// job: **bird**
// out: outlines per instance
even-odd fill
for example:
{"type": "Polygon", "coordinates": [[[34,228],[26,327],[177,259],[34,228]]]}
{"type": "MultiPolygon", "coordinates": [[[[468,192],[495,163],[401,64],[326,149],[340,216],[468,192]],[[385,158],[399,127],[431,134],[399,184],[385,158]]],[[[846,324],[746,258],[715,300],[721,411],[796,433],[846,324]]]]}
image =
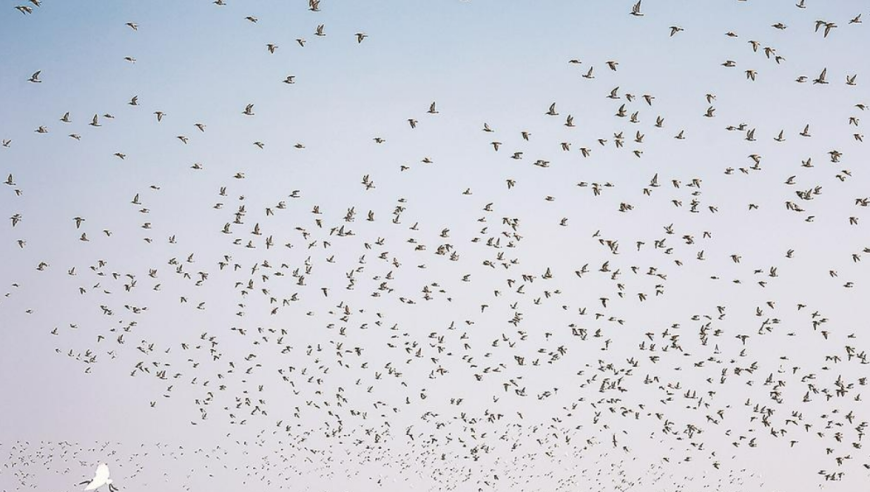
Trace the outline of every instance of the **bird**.
{"type": "Polygon", "coordinates": [[[358,44],[361,44],[364,39],[368,37],[368,35],[362,32],[356,32],[355,35],[357,39],[358,44]]]}
{"type": "Polygon", "coordinates": [[[100,463],[97,467],[94,476],[91,480],[86,480],[79,485],[86,485],[84,490],[87,491],[97,490],[104,486],[108,486],[109,492],[116,492],[117,488],[113,485],[113,481],[110,477],[109,469],[106,463],[100,463]]]}
{"type": "Polygon", "coordinates": [[[643,0],[638,0],[638,2],[634,4],[631,11],[631,15],[639,17],[644,15],[641,11],[641,1],[643,0]]]}
{"type": "Polygon", "coordinates": [[[41,70],[39,71],[34,72],[28,80],[29,82],[34,83],[42,83],[42,80],[39,79],[41,72],[41,70]]]}

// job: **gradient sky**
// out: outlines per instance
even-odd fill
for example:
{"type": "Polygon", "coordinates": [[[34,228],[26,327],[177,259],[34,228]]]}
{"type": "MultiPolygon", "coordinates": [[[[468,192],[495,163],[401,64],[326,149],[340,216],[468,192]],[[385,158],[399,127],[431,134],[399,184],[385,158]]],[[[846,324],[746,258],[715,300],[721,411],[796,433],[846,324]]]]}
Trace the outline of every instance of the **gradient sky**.
{"type": "Polygon", "coordinates": [[[863,116],[855,104],[870,103],[862,78],[870,71],[862,47],[870,45],[865,24],[849,24],[867,2],[808,0],[803,10],[789,0],[643,1],[644,17],[630,17],[631,1],[322,1],[320,12],[309,12],[305,1],[166,1],[45,1],[28,16],[0,1],[0,140],[0,178],[13,174],[15,186],[0,185],[0,257],[0,370],[0,457],[0,488],[23,489],[10,463],[43,463],[40,441],[82,443],[75,459],[65,455],[25,477],[27,486],[68,487],[88,477],[97,462],[108,461],[122,490],[162,482],[221,492],[255,479],[283,481],[293,469],[293,486],[341,491],[384,476],[383,491],[433,487],[435,471],[450,474],[457,490],[478,490],[490,469],[510,470],[515,490],[557,490],[574,472],[576,485],[612,491],[614,476],[663,476],[654,491],[679,483],[721,490],[853,490],[870,480],[868,451],[851,447],[854,431],[828,456],[829,441],[794,425],[788,435],[774,440],[743,402],[771,404],[767,376],[788,381],[776,419],[780,424],[794,408],[819,429],[853,410],[856,424],[869,419],[863,402],[852,401],[868,366],[825,359],[852,347],[862,352],[868,311],[867,264],[851,258],[870,246],[866,212],[854,199],[870,196],[864,148],[848,118],[863,116]],[[420,432],[485,441],[491,450],[478,463],[455,441],[443,446],[450,459],[441,465],[403,435],[411,424],[420,432]],[[694,440],[661,435],[661,418],[628,419],[606,409],[596,423],[594,402],[612,396],[622,400],[613,406],[666,415],[680,432],[688,422],[705,428],[694,440]],[[689,355],[666,354],[654,365],[637,344],[670,328],[689,355]],[[332,399],[339,390],[348,398],[342,439],[322,436],[336,421],[305,402],[332,399]],[[802,400],[810,372],[824,388],[841,377],[857,386],[846,398],[802,400]],[[631,358],[642,359],[621,392],[599,394],[602,364],[627,369],[631,358]],[[387,420],[393,430],[372,465],[354,441],[387,420]],[[268,416],[229,417],[242,392],[267,400],[268,416]],[[534,426],[573,429],[573,444],[535,443],[534,426]],[[291,366],[321,375],[320,389],[296,373],[297,396],[277,371],[291,366]],[[256,345],[257,328],[287,330],[288,354],[271,342],[256,345]],[[473,432],[457,418],[500,411],[505,419],[473,432]],[[338,367],[334,344],[365,348],[353,367],[338,367]],[[646,374],[680,387],[673,402],[662,404],[663,390],[642,383],[646,374]],[[711,391],[707,412],[686,408],[685,390],[711,391]],[[165,382],[134,368],[157,361],[180,378],[165,382]],[[724,367],[747,367],[755,361],[760,369],[713,386],[724,367]],[[697,335],[706,314],[723,335],[702,346],[697,335]],[[238,468],[210,477],[218,445],[238,468]],[[508,249],[503,218],[519,219],[521,240],[508,249]],[[198,403],[218,385],[217,373],[227,377],[203,421],[198,403]],[[521,295],[504,283],[524,274],[539,276],[521,295]],[[248,214],[229,236],[220,232],[242,203],[248,214]],[[288,298],[296,292],[300,299],[272,315],[268,297],[288,298]],[[750,48],[749,40],[777,49],[781,65],[750,48]],[[403,378],[372,379],[389,362],[402,369],[403,378]],[[757,131],[755,143],[724,127],[743,123],[757,131]],[[520,377],[528,398],[504,391],[502,383],[520,377]],[[380,419],[371,405],[379,400],[402,409],[380,419]],[[801,74],[814,80],[825,67],[830,85],[796,84],[801,74]],[[264,260],[288,275],[261,282],[264,260]],[[220,360],[212,360],[202,333],[217,337],[220,360]],[[813,29],[819,19],[838,24],[827,39],[813,29]],[[478,381],[472,375],[500,362],[506,370],[478,381]],[[847,472],[843,482],[823,482],[819,470],[847,472]],[[563,345],[569,353],[556,363],[546,364],[547,352],[563,345]],[[812,326],[813,311],[826,319],[827,340],[812,326]],[[393,270],[392,293],[370,296],[393,270]],[[428,411],[450,422],[441,429],[420,419],[428,411]],[[313,264],[303,288],[289,272],[313,264]],[[623,275],[617,282],[597,270],[606,261],[623,275]],[[541,367],[517,366],[514,355],[542,359],[541,367]],[[780,321],[771,333],[759,336],[759,324],[772,317],[780,321]],[[519,266],[488,268],[499,252],[519,266]],[[445,336],[445,354],[430,347],[432,332],[445,336]],[[758,447],[732,446],[738,435],[758,438],[758,447]],[[342,322],[339,302],[363,311],[342,322]],[[623,102],[640,123],[613,116],[623,102]],[[794,193],[819,186],[822,193],[805,202],[794,193]],[[460,261],[434,253],[449,241],[460,261]],[[588,342],[571,335],[571,324],[590,330],[588,342]],[[354,237],[329,236],[341,224],[354,230],[354,237]],[[365,422],[346,413],[364,407],[373,415],[365,422]],[[719,409],[728,416],[718,425],[703,418],[719,409]],[[344,289],[364,254],[354,291],[344,289]],[[89,349],[99,357],[92,365],[75,359],[89,349]],[[750,154],[762,155],[760,171],[739,172],[753,165],[750,154]],[[616,256],[598,238],[620,241],[616,256]],[[784,202],[797,202],[806,213],[787,212],[784,202]],[[614,433],[632,452],[612,449],[614,433]],[[590,183],[613,184],[594,197],[590,183]],[[617,131],[625,134],[625,148],[612,145],[617,131]],[[507,323],[517,310],[524,314],[519,327],[507,323]],[[193,278],[175,274],[174,257],[193,278]],[[642,194],[656,173],[661,187],[642,194]],[[829,150],[842,151],[841,163],[830,163],[829,150]],[[481,368],[471,369],[461,355],[473,356],[481,368]],[[573,273],[586,263],[591,271],[581,279],[573,273]],[[405,363],[420,346],[426,357],[405,363]],[[140,285],[126,293],[127,274],[140,285]],[[115,341],[132,320],[124,345],[115,341]],[[396,206],[404,206],[399,223],[392,223],[396,206]],[[665,238],[672,255],[653,244],[665,238]],[[853,457],[838,468],[832,456],[853,457]],[[653,266],[668,279],[644,274],[653,266]],[[560,116],[544,115],[554,101],[560,116]],[[499,251],[485,244],[500,235],[499,251]],[[450,372],[430,378],[439,364],[450,372]],[[27,82],[40,69],[42,84],[27,82]],[[701,214],[687,210],[696,197],[701,214]],[[618,86],[619,101],[605,97],[618,86]],[[686,29],[671,38],[670,25],[686,29]],[[808,123],[813,137],[798,135],[808,123]],[[427,284],[435,299],[422,299],[427,284]],[[440,113],[426,114],[432,100],[440,113]]]}

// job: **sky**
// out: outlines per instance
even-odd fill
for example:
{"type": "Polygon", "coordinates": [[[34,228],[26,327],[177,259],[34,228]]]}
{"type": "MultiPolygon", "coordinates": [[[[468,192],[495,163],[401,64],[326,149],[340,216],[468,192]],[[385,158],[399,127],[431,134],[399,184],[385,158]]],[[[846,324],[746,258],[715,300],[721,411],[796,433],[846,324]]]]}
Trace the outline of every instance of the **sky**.
{"type": "Polygon", "coordinates": [[[0,488],[72,487],[107,460],[121,489],[166,482],[193,489],[229,490],[255,480],[319,491],[379,486],[380,490],[601,489],[649,486],[649,490],[854,490],[870,477],[856,427],[869,418],[857,396],[869,371],[860,359],[867,316],[866,210],[855,201],[869,195],[861,123],[868,35],[864,23],[850,23],[867,5],[858,1],[711,1],[645,0],[637,17],[630,1],[322,1],[316,13],[304,1],[72,2],[45,0],[27,15],[0,1],[0,135],[0,177],[13,183],[0,186],[0,294],[0,457],[0,488]],[[827,398],[812,388],[834,390],[840,381],[848,393],[827,398]],[[846,473],[840,481],[826,481],[819,471],[846,473]],[[772,428],[761,423],[766,408],[775,409],[772,428]],[[816,20],[837,23],[827,37],[816,20]],[[812,84],[824,68],[830,84],[812,84]]]}

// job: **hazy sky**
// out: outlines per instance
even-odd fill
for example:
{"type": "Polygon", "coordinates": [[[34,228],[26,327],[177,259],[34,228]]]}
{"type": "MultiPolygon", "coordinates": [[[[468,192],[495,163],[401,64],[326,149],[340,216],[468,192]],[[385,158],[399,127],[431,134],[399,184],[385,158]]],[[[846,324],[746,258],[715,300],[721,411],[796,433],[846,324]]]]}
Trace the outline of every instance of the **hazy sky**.
{"type": "Polygon", "coordinates": [[[868,210],[855,201],[870,196],[862,138],[869,37],[864,23],[849,23],[868,6],[859,1],[723,0],[701,2],[644,0],[641,17],[629,15],[634,1],[322,1],[316,13],[303,1],[69,1],[45,0],[26,14],[0,2],[0,140],[0,178],[12,177],[0,190],[0,392],[0,488],[68,488],[90,477],[97,462],[107,461],[121,490],[170,484],[220,492],[254,481],[319,490],[376,489],[431,488],[438,490],[612,490],[635,482],[636,490],[856,490],[870,479],[870,456],[859,444],[867,406],[856,398],[870,372],[863,360],[868,309],[868,210]],[[818,471],[846,472],[841,481],[825,481],[818,471]],[[824,68],[829,84],[812,84],[824,68]]]}

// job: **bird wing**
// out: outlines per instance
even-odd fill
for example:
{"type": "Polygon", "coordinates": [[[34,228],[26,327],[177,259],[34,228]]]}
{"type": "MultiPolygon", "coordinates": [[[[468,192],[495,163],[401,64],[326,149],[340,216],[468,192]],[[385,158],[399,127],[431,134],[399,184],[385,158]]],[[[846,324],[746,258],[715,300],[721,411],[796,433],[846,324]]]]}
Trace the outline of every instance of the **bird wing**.
{"type": "Polygon", "coordinates": [[[88,484],[84,490],[86,491],[95,490],[105,484],[109,478],[109,470],[107,465],[101,462],[98,466],[95,472],[94,477],[88,484]]]}

